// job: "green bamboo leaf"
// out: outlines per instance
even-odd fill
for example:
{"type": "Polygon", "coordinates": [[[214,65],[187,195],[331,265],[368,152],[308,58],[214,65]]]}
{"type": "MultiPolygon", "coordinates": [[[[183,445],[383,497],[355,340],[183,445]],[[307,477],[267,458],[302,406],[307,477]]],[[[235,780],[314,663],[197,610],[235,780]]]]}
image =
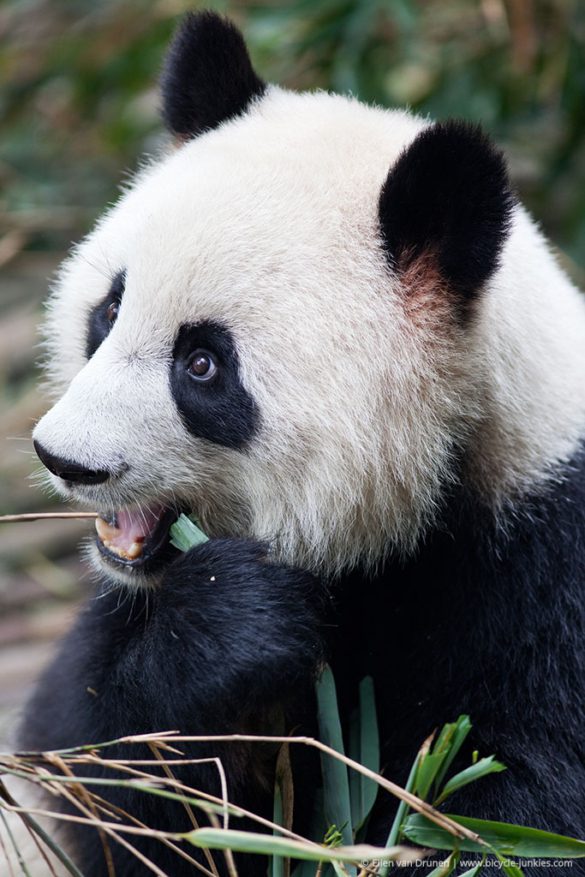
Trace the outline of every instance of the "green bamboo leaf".
{"type": "MultiPolygon", "coordinates": [[[[368,675],[361,682],[359,688],[359,709],[353,712],[350,719],[349,750],[350,758],[375,772],[379,772],[380,762],[379,737],[373,681],[368,675]]],[[[349,784],[352,824],[355,833],[365,824],[374,804],[379,790],[377,784],[357,771],[349,770],[349,784]]]]}
{"type": "MultiPolygon", "coordinates": [[[[324,809],[327,822],[336,825],[342,834],[344,844],[350,846],[353,840],[348,772],[344,764],[324,753],[321,758],[324,792],[324,809]]],[[[341,726],[339,716],[334,678],[330,668],[326,667],[316,686],[318,710],[319,739],[325,744],[344,755],[344,750],[341,726]]]]}
{"type": "Polygon", "coordinates": [[[450,767],[460,750],[472,727],[471,721],[468,715],[463,714],[459,716],[456,722],[444,726],[435,746],[434,750],[446,752],[444,760],[435,777],[436,789],[439,790],[450,767]]]}
{"type": "MultiPolygon", "coordinates": [[[[284,823],[284,811],[281,786],[277,779],[274,794],[273,817],[274,824],[282,826],[284,823]]],[[[285,861],[283,857],[274,856],[270,863],[270,877],[284,877],[285,871],[285,861]]]]}
{"type": "Polygon", "coordinates": [[[207,536],[190,518],[182,513],[177,520],[170,528],[171,544],[178,549],[185,552],[196,546],[209,541],[207,536]]]}
{"type": "MultiPolygon", "coordinates": [[[[405,801],[401,800],[399,805],[388,837],[386,843],[386,847],[393,847],[398,841],[400,837],[403,825],[409,806],[405,801]]],[[[405,787],[406,791],[412,792],[418,769],[420,755],[417,755],[410,771],[406,786],[405,787]]],[[[390,866],[389,864],[383,864],[380,869],[380,877],[387,877],[390,866]]]]}
{"type": "Polygon", "coordinates": [[[459,719],[457,722],[444,724],[440,732],[434,742],[433,750],[437,752],[445,752],[449,750],[458,725],[459,719]]]}
{"type": "MultiPolygon", "coordinates": [[[[360,824],[361,804],[361,776],[357,771],[351,770],[348,773],[352,825],[357,829],[360,824]]],[[[351,712],[349,723],[349,757],[353,760],[359,763],[361,752],[360,712],[357,708],[351,712]]]]}
{"type": "Polygon", "coordinates": [[[436,754],[432,752],[422,756],[417,773],[415,784],[415,793],[425,801],[430,789],[444,763],[446,756],[445,752],[436,754]]]}
{"type": "Polygon", "coordinates": [[[419,758],[419,766],[414,787],[415,793],[420,797],[426,800],[433,785],[438,789],[440,780],[445,776],[447,768],[457,753],[470,727],[468,716],[460,716],[457,722],[445,724],[436,740],[428,752],[424,752],[424,746],[419,758]]]}
{"type": "MultiPolygon", "coordinates": [[[[379,733],[373,679],[368,675],[361,681],[359,690],[360,706],[360,754],[359,763],[374,772],[379,774],[380,766],[380,752],[379,733]]],[[[373,808],[378,792],[378,785],[373,781],[359,773],[360,783],[360,790],[361,810],[359,822],[354,824],[354,830],[364,823],[373,808]]]]}
{"type": "Polygon", "coordinates": [[[481,759],[466,769],[453,776],[445,785],[443,790],[433,805],[437,806],[444,801],[447,797],[466,785],[490,774],[502,772],[506,769],[505,765],[495,760],[494,755],[481,759]]]}
{"type": "Polygon", "coordinates": [[[378,860],[383,857],[395,860],[413,852],[402,847],[396,847],[388,849],[365,844],[335,847],[329,847],[272,835],[238,830],[229,830],[213,828],[201,828],[182,835],[182,837],[196,847],[211,849],[229,849],[235,852],[251,853],[263,855],[289,857],[316,862],[325,861],[333,863],[358,863],[366,861],[378,860]]]}
{"type": "Polygon", "coordinates": [[[500,862],[505,873],[510,877],[523,877],[523,873],[521,869],[516,865],[512,863],[506,858],[496,853],[496,859],[500,862]]]}
{"type": "MultiPolygon", "coordinates": [[[[501,856],[507,857],[511,856],[533,858],[576,858],[585,857],[585,842],[576,839],[522,826],[455,815],[448,815],[452,820],[476,833],[501,856]]],[[[420,815],[414,814],[407,819],[402,831],[409,840],[426,847],[447,850],[452,850],[455,841],[452,835],[420,815]]],[[[459,838],[456,843],[462,851],[485,853],[485,847],[467,838],[459,838]]]]}

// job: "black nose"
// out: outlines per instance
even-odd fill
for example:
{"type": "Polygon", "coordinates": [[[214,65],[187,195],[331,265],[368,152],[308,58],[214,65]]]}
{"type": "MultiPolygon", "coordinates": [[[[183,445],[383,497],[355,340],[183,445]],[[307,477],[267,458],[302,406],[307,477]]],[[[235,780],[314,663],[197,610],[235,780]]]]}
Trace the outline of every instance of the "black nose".
{"type": "Polygon", "coordinates": [[[47,451],[38,441],[34,440],[33,444],[36,452],[41,461],[48,470],[53,474],[67,481],[79,484],[96,484],[104,482],[111,476],[109,472],[102,470],[92,470],[70,460],[56,456],[47,451]]]}

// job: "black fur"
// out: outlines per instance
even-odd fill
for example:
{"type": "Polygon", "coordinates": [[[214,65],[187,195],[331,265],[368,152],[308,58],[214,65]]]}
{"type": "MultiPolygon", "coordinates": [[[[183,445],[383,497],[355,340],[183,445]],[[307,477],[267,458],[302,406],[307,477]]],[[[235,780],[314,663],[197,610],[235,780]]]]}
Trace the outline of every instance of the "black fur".
{"type": "Polygon", "coordinates": [[[216,323],[207,322],[194,325],[183,325],[178,332],[174,346],[170,377],[171,391],[181,417],[186,427],[193,435],[227,447],[242,448],[255,434],[260,420],[257,405],[240,380],[236,347],[229,330],[216,323]],[[218,370],[215,377],[207,383],[195,382],[187,370],[191,354],[200,347],[217,356],[218,370]]]}
{"type": "MultiPolygon", "coordinates": [[[[369,672],[374,675],[384,751],[384,773],[403,784],[421,741],[436,728],[466,712],[475,725],[460,767],[469,765],[473,748],[485,756],[494,753],[509,769],[466,788],[443,807],[448,812],[518,823],[585,838],[585,455],[581,454],[547,490],[508,514],[500,527],[472,495],[453,496],[442,523],[408,562],[389,561],[383,574],[366,588],[363,577],[356,573],[339,584],[344,596],[337,642],[332,661],[338,679],[347,680],[342,696],[347,714],[360,676],[369,672]],[[350,629],[353,643],[367,643],[367,649],[346,648],[350,629]]],[[[372,839],[384,841],[395,802],[384,795],[371,826],[372,839]]],[[[574,877],[585,874],[585,863],[576,861],[569,870],[574,877]]],[[[526,867],[524,877],[539,877],[545,869],[526,867]]]]}
{"type": "Polygon", "coordinates": [[[251,101],[262,96],[266,86],[253,70],[245,44],[239,31],[231,22],[210,11],[187,14],[175,35],[168,52],[161,80],[161,88],[163,100],[162,112],[165,123],[171,132],[183,139],[190,138],[217,127],[225,121],[246,111],[251,101]]]}
{"type": "Polygon", "coordinates": [[[109,292],[103,300],[91,310],[88,323],[88,329],[86,339],[86,355],[88,359],[92,357],[111,330],[112,324],[107,317],[107,312],[110,305],[114,303],[120,305],[125,289],[126,271],[119,271],[112,280],[109,292]]]}
{"type": "Polygon", "coordinates": [[[513,201],[504,158],[479,128],[463,122],[451,121],[435,124],[424,130],[402,154],[390,171],[380,194],[379,214],[383,243],[395,266],[400,270],[407,268],[415,259],[427,253],[436,258],[439,271],[449,287],[465,299],[470,299],[497,268],[500,253],[508,232],[513,201]]]}
{"type": "MultiPolygon", "coordinates": [[[[173,729],[189,734],[278,731],[290,725],[290,713],[298,720],[312,701],[313,682],[322,658],[322,639],[319,628],[325,598],[311,574],[268,563],[262,545],[234,540],[215,540],[190,551],[171,565],[160,588],[153,593],[109,590],[90,601],[62,645],[58,657],[48,670],[28,708],[20,737],[24,748],[55,749],[116,738],[127,734],[173,729]]],[[[218,744],[179,747],[191,757],[221,755],[228,774],[230,798],[267,816],[271,813],[274,749],[249,749],[218,744]]],[[[178,831],[192,827],[182,806],[129,790],[101,789],[106,798],[154,827],[178,831]]],[[[106,873],[100,839],[94,830],[77,830],[78,861],[85,877],[101,877],[106,873]]],[[[135,844],[172,877],[192,876],[194,869],[155,840],[135,844]]],[[[196,767],[172,769],[177,778],[195,787],[220,795],[217,769],[209,764],[196,767]]],[[[112,846],[119,877],[142,877],[147,871],[123,847],[112,846]]],[[[245,858],[238,868],[242,877],[255,877],[263,872],[258,863],[245,858]]],[[[123,757],[153,757],[148,751],[116,749],[107,754],[123,757]]]]}

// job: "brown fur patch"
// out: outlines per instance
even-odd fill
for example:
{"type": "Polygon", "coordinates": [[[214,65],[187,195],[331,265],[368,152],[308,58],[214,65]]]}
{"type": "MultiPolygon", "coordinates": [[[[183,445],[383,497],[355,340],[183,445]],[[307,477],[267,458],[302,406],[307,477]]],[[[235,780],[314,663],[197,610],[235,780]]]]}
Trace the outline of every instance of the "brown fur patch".
{"type": "Polygon", "coordinates": [[[410,321],[420,328],[438,332],[442,335],[451,333],[460,319],[458,296],[449,287],[440,272],[435,252],[428,251],[423,254],[410,259],[406,257],[406,266],[402,273],[402,279],[405,311],[410,321]]]}

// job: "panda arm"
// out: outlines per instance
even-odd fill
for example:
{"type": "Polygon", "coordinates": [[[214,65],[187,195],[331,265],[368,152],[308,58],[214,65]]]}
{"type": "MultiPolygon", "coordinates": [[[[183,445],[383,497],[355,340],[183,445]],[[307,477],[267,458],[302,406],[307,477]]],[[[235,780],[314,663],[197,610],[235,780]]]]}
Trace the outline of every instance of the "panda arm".
{"type": "MultiPolygon", "coordinates": [[[[281,733],[301,724],[311,708],[314,679],[322,660],[321,621],[324,601],[319,583],[309,573],[267,562],[265,549],[256,543],[232,540],[213,540],[181,556],[170,566],[157,590],[132,592],[112,589],[89,602],[46,673],[28,707],[21,733],[21,747],[45,750],[111,740],[130,734],[176,730],[186,735],[213,735],[239,732],[281,733]]],[[[187,758],[220,757],[226,772],[230,800],[259,813],[270,814],[275,748],[221,743],[178,744],[187,758]]],[[[150,825],[173,830],[189,830],[184,809],[165,800],[110,787],[101,794],[150,825]]],[[[77,829],[72,842],[87,875],[102,874],[103,861],[98,834],[77,829]]],[[[190,787],[221,795],[217,767],[212,763],[173,769],[174,774],[190,787]]],[[[176,876],[183,873],[174,855],[167,863],[165,848],[147,849],[142,849],[176,876]]],[[[153,758],[147,747],[114,747],[107,752],[111,757],[153,758]]],[[[122,849],[115,846],[115,861],[120,873],[133,873],[122,849]]]]}
{"type": "MultiPolygon", "coordinates": [[[[283,702],[312,682],[323,655],[320,626],[324,603],[322,591],[316,579],[306,571],[269,563],[264,546],[257,543],[233,540],[214,540],[192,550],[172,564],[156,596],[152,614],[152,641],[147,647],[149,666],[142,671],[150,678],[156,677],[156,655],[167,663],[174,652],[172,664],[177,680],[190,690],[200,722],[205,725],[232,724],[239,713],[252,713],[276,701],[283,702]]],[[[164,685],[170,681],[164,669],[164,685]]]]}
{"type": "Polygon", "coordinates": [[[44,737],[38,741],[44,749],[96,741],[96,729],[107,725],[110,740],[115,716],[105,707],[118,705],[120,734],[173,728],[185,733],[219,733],[238,726],[238,715],[251,714],[273,703],[293,699],[312,682],[323,656],[321,621],[324,605],[323,591],[316,579],[305,571],[269,563],[263,545],[241,540],[213,540],[182,555],[168,569],[157,590],[106,590],[88,603],[45,676],[28,711],[24,735],[44,737]],[[52,734],[64,739],[50,740],[51,732],[39,714],[40,700],[54,698],[69,707],[68,730],[52,734]],[[69,722],[90,704],[95,707],[88,725],[89,740],[69,722]]]}

